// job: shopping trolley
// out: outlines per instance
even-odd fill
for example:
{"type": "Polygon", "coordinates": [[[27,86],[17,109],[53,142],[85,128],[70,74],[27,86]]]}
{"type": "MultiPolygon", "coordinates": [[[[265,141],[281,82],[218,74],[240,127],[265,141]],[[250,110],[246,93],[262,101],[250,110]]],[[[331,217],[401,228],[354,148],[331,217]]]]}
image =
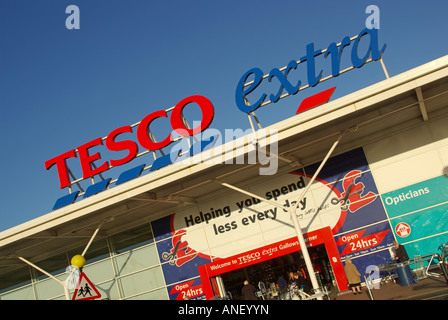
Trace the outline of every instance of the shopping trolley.
{"type": "Polygon", "coordinates": [[[390,282],[395,283],[396,283],[395,277],[393,275],[397,265],[396,261],[392,260],[386,262],[377,266],[380,272],[385,272],[380,282],[382,285],[390,282]]]}

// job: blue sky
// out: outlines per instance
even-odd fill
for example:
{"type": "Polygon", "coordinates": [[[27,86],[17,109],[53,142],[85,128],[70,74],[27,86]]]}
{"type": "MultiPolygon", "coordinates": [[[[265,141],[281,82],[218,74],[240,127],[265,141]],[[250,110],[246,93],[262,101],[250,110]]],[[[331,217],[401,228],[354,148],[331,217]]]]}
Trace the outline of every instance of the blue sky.
{"type": "MultiPolygon", "coordinates": [[[[149,113],[171,107],[187,96],[199,94],[211,100],[215,108],[215,117],[212,128],[249,128],[248,117],[235,106],[235,86],[245,72],[256,66],[267,73],[305,55],[307,44],[314,42],[316,48],[324,49],[332,42],[340,42],[344,36],[355,36],[365,27],[366,7],[372,4],[380,8],[379,43],[388,45],[383,58],[389,73],[393,76],[448,54],[446,15],[448,4],[445,0],[411,1],[359,1],[239,0],[175,0],[163,1],[141,0],[19,0],[1,0],[0,5],[0,102],[1,109],[0,144],[2,152],[0,171],[2,179],[1,189],[0,230],[5,230],[50,212],[56,199],[69,192],[60,189],[56,168],[45,170],[45,161],[94,139],[108,135],[113,129],[138,122],[149,113]],[[77,5],[80,11],[80,30],[67,30],[65,23],[69,15],[65,11],[68,5],[77,5]]],[[[336,85],[334,99],[385,79],[380,63],[375,62],[265,107],[256,112],[264,127],[292,116],[303,99],[317,92],[336,85]]]]}

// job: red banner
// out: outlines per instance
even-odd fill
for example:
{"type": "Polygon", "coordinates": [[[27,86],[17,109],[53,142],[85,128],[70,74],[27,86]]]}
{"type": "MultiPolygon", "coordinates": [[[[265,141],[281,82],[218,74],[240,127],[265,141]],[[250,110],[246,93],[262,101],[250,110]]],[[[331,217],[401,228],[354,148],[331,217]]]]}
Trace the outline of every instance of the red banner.
{"type": "Polygon", "coordinates": [[[340,237],[335,245],[342,245],[346,244],[346,246],[341,254],[341,256],[363,250],[366,250],[376,246],[381,243],[386,235],[390,230],[385,230],[380,232],[369,235],[362,237],[366,229],[340,237]]]}
{"type": "MultiPolygon", "coordinates": [[[[300,246],[297,237],[284,240],[233,256],[221,259],[215,261],[198,267],[203,285],[204,292],[207,298],[211,298],[214,294],[211,288],[209,278],[254,264],[273,259],[290,253],[300,251],[300,246]]],[[[304,234],[305,241],[307,246],[315,246],[324,244],[340,290],[346,289],[346,280],[341,260],[330,228],[328,227],[317,230],[304,234]]]]}
{"type": "Polygon", "coordinates": [[[187,298],[192,299],[200,296],[204,294],[203,293],[202,285],[199,285],[193,286],[194,280],[183,283],[175,285],[168,294],[178,294],[176,298],[176,300],[183,300],[187,298]]]}

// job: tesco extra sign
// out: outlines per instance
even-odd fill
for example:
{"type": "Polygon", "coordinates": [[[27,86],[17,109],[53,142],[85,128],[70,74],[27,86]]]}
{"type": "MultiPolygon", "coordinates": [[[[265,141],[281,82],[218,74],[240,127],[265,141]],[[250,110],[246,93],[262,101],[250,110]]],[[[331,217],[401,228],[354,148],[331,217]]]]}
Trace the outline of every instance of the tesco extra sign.
{"type": "Polygon", "coordinates": [[[120,127],[110,132],[104,141],[104,147],[113,152],[122,151],[127,151],[127,155],[119,159],[108,159],[98,166],[93,167],[93,162],[101,159],[101,154],[98,152],[92,154],[88,151],[93,147],[103,145],[103,139],[99,137],[74,149],[72,149],[45,162],[45,168],[48,170],[56,165],[60,182],[60,188],[62,189],[71,185],[69,176],[69,172],[66,161],[70,158],[78,158],[82,169],[83,179],[86,179],[103,172],[113,167],[122,165],[131,161],[138,155],[139,145],[145,149],[154,151],[164,148],[173,142],[173,136],[171,132],[166,138],[159,142],[153,141],[149,134],[149,127],[153,120],[160,118],[165,118],[169,119],[171,128],[181,136],[192,136],[206,129],[211,123],[214,117],[214,107],[210,100],[203,96],[199,95],[192,95],[178,102],[173,109],[169,117],[166,110],[160,110],[149,114],[141,120],[137,128],[136,135],[138,143],[131,140],[116,141],[117,137],[124,133],[132,133],[132,127],[129,125],[120,127]],[[202,115],[202,119],[197,127],[191,129],[186,127],[183,120],[183,111],[185,107],[192,103],[197,104],[200,108],[202,115]]]}
{"type": "MultiPolygon", "coordinates": [[[[355,37],[344,37],[340,43],[333,42],[324,50],[314,50],[314,43],[307,44],[306,55],[298,60],[292,60],[285,68],[273,68],[268,75],[263,75],[263,71],[258,68],[252,68],[243,75],[238,83],[235,94],[236,104],[239,109],[246,113],[250,113],[260,107],[269,103],[275,103],[284,96],[297,94],[301,90],[315,86],[326,79],[337,76],[354,68],[360,68],[369,61],[379,60],[386,49],[386,44],[380,48],[378,41],[378,30],[365,28],[355,37]],[[288,77],[290,72],[296,69],[301,62],[306,62],[306,71],[308,84],[303,86],[301,81],[293,83],[288,77]],[[331,75],[323,78],[323,70],[318,70],[316,75],[316,67],[315,58],[323,53],[325,59],[331,56],[331,75]],[[262,92],[254,93],[264,80],[271,82],[275,77],[281,85],[273,91],[277,93],[268,95],[270,100],[266,102],[267,93],[262,92]],[[345,48],[350,46],[353,42],[350,58],[352,66],[341,71],[341,57],[345,48]],[[360,56],[359,49],[359,43],[364,36],[368,38],[368,47],[360,56]],[[248,100],[248,95],[255,96],[256,101],[251,104],[248,100]],[[249,77],[254,79],[249,81],[249,77]]],[[[210,100],[201,95],[192,95],[178,102],[168,116],[167,110],[161,110],[148,114],[138,125],[136,134],[138,143],[132,140],[116,141],[117,137],[125,133],[132,133],[133,127],[128,125],[115,129],[105,138],[97,138],[87,143],[70,150],[45,162],[45,167],[48,171],[53,165],[57,167],[61,190],[71,185],[70,174],[66,161],[71,158],[77,158],[81,165],[83,180],[94,176],[114,167],[128,163],[138,156],[139,146],[147,150],[154,151],[163,149],[175,140],[171,132],[161,141],[155,142],[149,129],[151,122],[159,118],[167,118],[173,130],[181,136],[192,136],[205,130],[211,123],[214,117],[214,108],[210,100]],[[202,119],[197,127],[191,129],[184,123],[183,114],[184,107],[192,103],[199,105],[202,113],[202,119]],[[95,161],[101,160],[100,152],[93,153],[90,149],[94,147],[102,146],[103,142],[106,149],[113,152],[127,151],[126,156],[118,159],[110,159],[103,161],[99,166],[95,161]]]]}
{"type": "Polygon", "coordinates": [[[274,68],[265,76],[260,68],[252,68],[243,75],[238,83],[235,94],[235,99],[237,107],[243,112],[250,113],[262,106],[271,103],[277,103],[281,97],[297,94],[299,91],[310,87],[314,87],[326,79],[337,77],[341,74],[354,68],[360,68],[368,62],[370,56],[372,61],[380,60],[387,46],[383,45],[380,50],[378,39],[378,30],[366,28],[353,38],[346,36],[338,44],[334,42],[329,45],[325,50],[319,49],[315,50],[314,43],[307,44],[306,49],[306,55],[297,60],[293,60],[285,67],[280,69],[274,68]],[[306,62],[306,71],[308,83],[304,86],[301,80],[292,83],[289,78],[291,70],[296,70],[300,64],[306,62]],[[323,54],[326,60],[330,57],[331,75],[324,78],[324,72],[321,68],[316,74],[316,65],[315,58],[323,54]],[[269,100],[267,102],[268,94],[261,90],[257,95],[254,91],[262,84],[263,80],[280,84],[269,96],[269,100]],[[353,42],[350,55],[351,67],[341,70],[341,58],[345,48],[350,46],[353,42]],[[368,47],[360,56],[359,49],[359,43],[364,37],[368,37],[368,47]],[[255,102],[250,103],[248,99],[248,95],[256,95],[255,102]]]}

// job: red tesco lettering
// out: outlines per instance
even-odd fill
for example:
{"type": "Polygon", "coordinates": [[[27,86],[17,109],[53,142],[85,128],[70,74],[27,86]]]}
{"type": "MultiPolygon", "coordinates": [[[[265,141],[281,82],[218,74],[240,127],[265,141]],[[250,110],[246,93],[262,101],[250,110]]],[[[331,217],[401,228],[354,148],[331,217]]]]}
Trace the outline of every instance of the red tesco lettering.
{"type": "MultiPolygon", "coordinates": [[[[103,145],[103,138],[97,138],[74,149],[68,151],[45,162],[46,171],[56,165],[60,182],[60,188],[63,189],[71,184],[66,160],[70,158],[79,158],[84,179],[94,176],[111,168],[122,165],[131,161],[138,155],[138,144],[132,140],[116,141],[116,138],[123,133],[132,133],[132,126],[124,126],[114,130],[108,135],[104,141],[106,148],[111,151],[127,151],[127,155],[120,159],[111,159],[94,168],[91,165],[96,161],[101,160],[101,154],[98,152],[92,154],[88,151],[93,147],[103,145]]],[[[214,117],[214,107],[210,100],[200,95],[194,95],[183,99],[177,103],[173,109],[169,118],[171,127],[174,131],[183,136],[191,136],[205,130],[211,123],[214,117]],[[185,107],[192,103],[196,103],[200,107],[202,115],[202,119],[198,126],[192,129],[186,127],[183,120],[183,111],[185,107]]],[[[158,118],[168,118],[168,113],[164,110],[159,110],[148,115],[142,119],[137,128],[137,140],[141,147],[148,150],[159,150],[169,145],[173,140],[171,132],[166,138],[159,142],[154,142],[148,134],[151,122],[158,118]]]]}

